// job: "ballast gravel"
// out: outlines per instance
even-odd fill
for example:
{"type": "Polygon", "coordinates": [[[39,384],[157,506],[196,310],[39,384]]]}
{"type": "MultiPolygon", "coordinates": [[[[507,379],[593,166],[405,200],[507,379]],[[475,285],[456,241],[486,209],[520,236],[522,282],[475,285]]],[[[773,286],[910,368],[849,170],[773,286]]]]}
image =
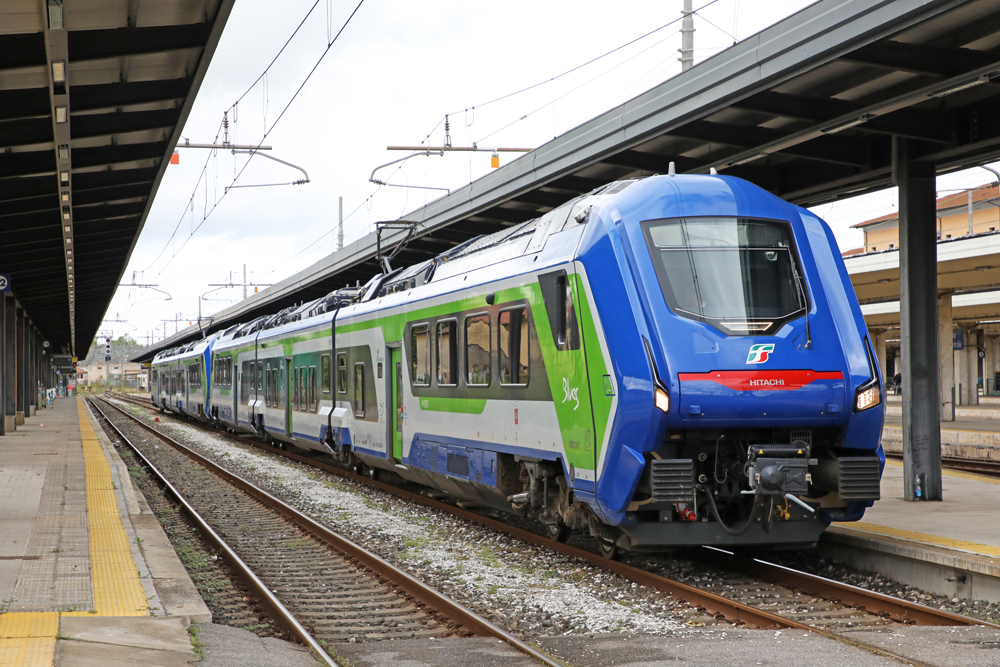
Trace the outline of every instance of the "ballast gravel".
{"type": "MultiPolygon", "coordinates": [[[[170,419],[156,425],[186,445],[264,489],[447,594],[502,627],[523,636],[617,633],[667,634],[691,632],[703,623],[701,615],[665,594],[634,584],[576,559],[559,555],[457,518],[297,462],[284,459],[170,419]]],[[[149,423],[153,414],[147,409],[116,401],[116,404],[149,423]]]]}

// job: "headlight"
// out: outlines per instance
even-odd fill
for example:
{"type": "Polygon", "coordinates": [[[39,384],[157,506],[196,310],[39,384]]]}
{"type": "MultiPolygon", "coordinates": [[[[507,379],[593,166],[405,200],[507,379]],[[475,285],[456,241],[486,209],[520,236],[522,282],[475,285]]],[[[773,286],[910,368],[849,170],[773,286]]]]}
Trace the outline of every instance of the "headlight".
{"type": "Polygon", "coordinates": [[[655,406],[665,413],[669,411],[669,396],[665,391],[657,387],[655,391],[655,406]]]}
{"type": "Polygon", "coordinates": [[[856,393],[855,406],[855,412],[860,412],[876,406],[881,403],[881,393],[879,384],[876,379],[875,383],[865,386],[860,387],[856,393]]]}

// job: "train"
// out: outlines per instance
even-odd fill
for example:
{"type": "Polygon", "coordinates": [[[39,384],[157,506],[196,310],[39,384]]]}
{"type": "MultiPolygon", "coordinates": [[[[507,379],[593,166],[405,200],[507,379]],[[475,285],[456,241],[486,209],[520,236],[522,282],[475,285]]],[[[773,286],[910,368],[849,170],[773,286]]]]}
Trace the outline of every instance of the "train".
{"type": "Polygon", "coordinates": [[[821,218],[736,177],[669,174],[609,183],[526,222],[473,239],[415,266],[386,269],[366,282],[155,355],[149,380],[156,405],[233,431],[257,434],[271,443],[321,452],[372,477],[386,471],[461,499],[534,519],[556,541],[578,531],[592,536],[609,559],[628,551],[657,552],[703,544],[731,548],[795,548],[814,544],[832,521],[857,521],[878,498],[885,458],[881,446],[885,389],[879,366],[833,232],[821,218]]]}

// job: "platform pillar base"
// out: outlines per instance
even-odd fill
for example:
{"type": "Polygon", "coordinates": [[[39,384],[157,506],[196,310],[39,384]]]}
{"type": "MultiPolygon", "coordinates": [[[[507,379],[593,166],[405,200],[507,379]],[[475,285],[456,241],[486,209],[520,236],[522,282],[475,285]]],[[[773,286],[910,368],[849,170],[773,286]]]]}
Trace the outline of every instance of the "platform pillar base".
{"type": "Polygon", "coordinates": [[[24,411],[17,411],[15,417],[16,425],[23,425],[25,422],[24,411]]]}
{"type": "Polygon", "coordinates": [[[6,433],[13,433],[16,429],[16,420],[15,416],[11,415],[7,415],[4,417],[5,429],[6,433]]]}

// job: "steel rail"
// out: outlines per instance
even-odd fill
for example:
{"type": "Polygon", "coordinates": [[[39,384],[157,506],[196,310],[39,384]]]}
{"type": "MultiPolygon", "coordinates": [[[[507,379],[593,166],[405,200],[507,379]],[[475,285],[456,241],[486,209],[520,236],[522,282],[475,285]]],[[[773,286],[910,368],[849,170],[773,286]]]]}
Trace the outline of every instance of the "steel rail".
{"type": "Polygon", "coordinates": [[[1000,625],[941,610],[786,567],[759,559],[743,559],[723,549],[705,546],[702,555],[706,560],[724,568],[738,571],[802,593],[829,600],[834,600],[844,605],[905,623],[926,626],[985,626],[1000,630],[1000,625]]]}
{"type": "Polygon", "coordinates": [[[107,416],[96,403],[95,399],[89,399],[90,405],[133,451],[181,506],[189,517],[222,554],[226,562],[235,569],[242,582],[256,595],[259,602],[266,608],[273,621],[291,636],[295,637],[306,646],[328,667],[339,667],[332,658],[240,557],[191,505],[184,497],[156,467],[107,416]]]}
{"type": "MultiPolygon", "coordinates": [[[[778,629],[789,628],[812,630],[810,626],[756,608],[621,562],[610,560],[600,555],[581,548],[558,542],[524,529],[403,489],[297,454],[275,448],[246,437],[225,433],[227,437],[362,483],[426,507],[445,511],[468,521],[508,534],[521,540],[565,555],[583,560],[597,567],[614,573],[628,580],[668,594],[694,607],[704,607],[707,612],[734,623],[765,629],[778,629]]],[[[144,425],[148,429],[157,432],[154,428],[144,425]]],[[[224,433],[212,428],[215,433],[224,433]]]]}
{"type": "MultiPolygon", "coordinates": [[[[917,667],[925,667],[925,664],[845,636],[764,611],[627,564],[610,560],[592,552],[555,541],[527,530],[361,475],[297,454],[266,445],[254,439],[220,430],[195,421],[188,421],[211,432],[373,487],[423,506],[439,510],[567,556],[575,557],[634,582],[670,594],[683,603],[703,608],[718,618],[760,629],[788,628],[808,631],[917,667]]],[[[778,579],[777,572],[767,567],[780,568],[783,585],[803,591],[818,586],[818,580],[828,582],[829,590],[836,590],[835,599],[846,605],[868,611],[868,605],[885,598],[898,603],[894,607],[874,605],[881,610],[869,612],[885,615],[902,623],[912,623],[936,616],[949,622],[933,621],[928,625],[981,625],[1000,629],[997,625],[887,596],[839,582],[825,579],[761,561],[757,567],[778,579]],[[856,606],[843,600],[856,601],[856,606]]],[[[157,433],[155,428],[142,424],[146,428],[157,433]]]]}
{"type": "Polygon", "coordinates": [[[106,403],[135,424],[159,438],[201,465],[244,491],[316,537],[396,586],[409,596],[447,617],[461,627],[475,635],[497,638],[545,665],[552,667],[564,667],[563,663],[555,660],[440,592],[430,587],[371,552],[317,522],[246,480],[229,471],[111,403],[106,403]]]}

